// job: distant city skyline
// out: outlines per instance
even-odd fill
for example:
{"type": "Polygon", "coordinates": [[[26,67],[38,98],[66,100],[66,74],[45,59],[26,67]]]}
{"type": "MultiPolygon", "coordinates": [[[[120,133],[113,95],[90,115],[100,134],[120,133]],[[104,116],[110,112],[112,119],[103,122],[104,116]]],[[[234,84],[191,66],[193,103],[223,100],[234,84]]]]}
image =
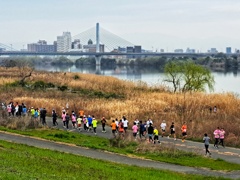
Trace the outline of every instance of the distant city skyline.
{"type": "Polygon", "coordinates": [[[61,35],[65,31],[71,32],[72,36],[76,35],[94,26],[99,22],[101,27],[123,38],[136,45],[142,45],[142,48],[159,52],[161,48],[168,52],[174,52],[175,49],[183,49],[185,52],[187,48],[194,49],[198,52],[205,52],[211,48],[215,48],[219,51],[226,52],[226,47],[231,47],[233,53],[236,49],[240,49],[240,38],[239,34],[240,30],[240,1],[236,0],[172,0],[171,1],[163,0],[156,1],[130,0],[115,1],[105,0],[100,1],[94,0],[89,1],[73,0],[44,0],[40,1],[18,0],[4,1],[6,0],[0,0],[0,3],[2,8],[0,12],[1,17],[0,24],[0,43],[8,45],[12,44],[13,48],[18,49],[27,48],[27,44],[36,42],[39,40],[45,40],[50,44],[57,40],[57,36],[61,35]]]}

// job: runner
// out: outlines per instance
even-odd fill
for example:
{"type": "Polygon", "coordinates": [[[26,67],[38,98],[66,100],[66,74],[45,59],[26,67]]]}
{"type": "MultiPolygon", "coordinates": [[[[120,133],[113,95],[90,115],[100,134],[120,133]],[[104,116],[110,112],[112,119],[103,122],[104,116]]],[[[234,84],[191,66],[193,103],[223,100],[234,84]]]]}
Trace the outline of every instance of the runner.
{"type": "Polygon", "coordinates": [[[175,127],[174,122],[172,122],[172,125],[170,127],[170,133],[168,137],[168,138],[173,135],[174,136],[174,140],[176,140],[175,127]]]}
{"type": "Polygon", "coordinates": [[[124,132],[127,133],[128,125],[128,121],[125,116],[123,116],[123,120],[124,132]]]}
{"type": "Polygon", "coordinates": [[[154,144],[156,144],[156,140],[159,144],[161,144],[159,140],[159,138],[158,131],[156,127],[154,127],[154,132],[153,130],[154,138],[154,144]]]}
{"type": "Polygon", "coordinates": [[[112,130],[112,132],[114,139],[116,136],[116,125],[115,120],[112,120],[111,126],[112,130]]]}
{"type": "Polygon", "coordinates": [[[95,119],[93,115],[92,118],[93,116],[92,120],[92,124],[93,130],[96,136],[97,132],[96,134],[97,123],[98,123],[96,119],[95,119]]]}
{"type": "Polygon", "coordinates": [[[151,123],[150,122],[148,129],[148,131],[149,143],[153,142],[153,137],[152,139],[154,129],[153,128],[151,123]]]}
{"type": "Polygon", "coordinates": [[[81,108],[79,111],[79,117],[82,118],[83,118],[84,114],[84,112],[81,108]]]}
{"type": "Polygon", "coordinates": [[[82,118],[79,116],[77,119],[77,126],[80,133],[82,130],[81,123],[82,125],[82,118]]]}
{"type": "Polygon", "coordinates": [[[66,126],[66,114],[64,110],[62,113],[62,114],[63,127],[65,128],[66,126]]]}
{"type": "Polygon", "coordinates": [[[226,147],[224,145],[224,141],[225,133],[224,128],[221,128],[219,136],[220,140],[219,144],[223,145],[222,146],[222,147],[226,147]]]}
{"type": "Polygon", "coordinates": [[[116,128],[116,132],[118,132],[118,124],[119,126],[118,118],[115,119],[116,128]]]}
{"type": "Polygon", "coordinates": [[[136,140],[138,130],[138,126],[137,126],[135,121],[133,127],[132,125],[133,135],[134,139],[136,140]]]}
{"type": "Polygon", "coordinates": [[[76,128],[76,115],[74,111],[72,111],[71,119],[72,121],[72,127],[75,128],[76,128]]]}
{"type": "Polygon", "coordinates": [[[184,122],[181,128],[182,134],[182,142],[184,142],[187,136],[187,127],[186,122],[184,122]]]}
{"type": "Polygon", "coordinates": [[[120,120],[118,128],[119,136],[121,138],[125,137],[124,136],[124,128],[122,120],[120,120]]]}
{"type": "Polygon", "coordinates": [[[105,117],[103,117],[101,121],[102,125],[102,132],[106,133],[105,127],[106,121],[105,117]]]}
{"type": "Polygon", "coordinates": [[[208,151],[209,145],[209,143],[210,139],[205,132],[203,139],[203,140],[205,147],[206,153],[205,154],[206,156],[208,152],[210,157],[211,154],[209,150],[208,151]]]}
{"type": "Polygon", "coordinates": [[[88,125],[88,131],[92,131],[92,120],[93,120],[91,116],[89,114],[87,119],[88,125]]]}
{"type": "Polygon", "coordinates": [[[166,123],[164,119],[160,126],[162,131],[162,138],[164,136],[166,127],[166,123]]]}
{"type": "Polygon", "coordinates": [[[142,121],[140,121],[140,126],[139,130],[140,128],[140,132],[139,135],[141,140],[143,136],[144,137],[145,137],[146,140],[145,134],[146,130],[145,124],[142,123],[142,121]]]}
{"type": "MultiPolygon", "coordinates": [[[[47,112],[45,108],[43,108],[40,112],[41,117],[42,121],[42,124],[45,125],[46,125],[46,116],[47,112]]],[[[26,106],[23,106],[23,109],[25,112],[24,107],[26,106]]],[[[25,114],[23,111],[23,116],[25,114]]]]}
{"type": "Polygon", "coordinates": [[[214,132],[214,134],[213,132],[215,140],[214,147],[217,148],[218,148],[219,139],[220,135],[220,130],[218,126],[217,128],[214,132]]]}
{"type": "Polygon", "coordinates": [[[55,110],[53,109],[52,113],[52,117],[53,125],[54,126],[58,125],[57,120],[57,115],[55,110]]]}
{"type": "Polygon", "coordinates": [[[88,130],[87,123],[87,119],[85,115],[83,117],[84,130],[87,131],[88,130]]]}
{"type": "Polygon", "coordinates": [[[65,118],[66,124],[65,123],[66,126],[67,131],[69,129],[69,125],[70,117],[68,113],[67,112],[65,118]]]}

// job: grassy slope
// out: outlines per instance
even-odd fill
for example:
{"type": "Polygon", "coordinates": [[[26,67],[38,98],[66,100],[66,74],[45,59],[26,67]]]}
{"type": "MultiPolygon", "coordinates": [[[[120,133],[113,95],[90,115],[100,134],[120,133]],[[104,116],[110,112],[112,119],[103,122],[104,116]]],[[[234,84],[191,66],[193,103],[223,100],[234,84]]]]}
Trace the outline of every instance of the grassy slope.
{"type": "Polygon", "coordinates": [[[133,166],[130,166],[107,162],[79,156],[57,152],[55,151],[39,149],[34,147],[29,147],[25,145],[14,144],[8,142],[0,141],[0,157],[1,161],[0,168],[1,173],[0,175],[0,179],[47,179],[45,180],[54,179],[122,179],[180,179],[217,179],[219,178],[214,178],[192,175],[181,174],[168,171],[157,170],[146,168],[141,168],[133,166]]]}
{"type": "Polygon", "coordinates": [[[215,170],[240,170],[240,165],[238,164],[229,163],[225,161],[221,160],[216,160],[200,156],[193,153],[185,152],[167,148],[167,147],[163,148],[159,147],[159,149],[154,148],[152,152],[148,151],[151,147],[147,144],[144,151],[137,150],[140,146],[135,142],[123,142],[125,146],[120,148],[116,147],[110,146],[109,140],[104,138],[93,136],[89,136],[82,134],[53,129],[37,130],[21,131],[9,130],[0,126],[0,130],[5,130],[26,135],[39,137],[50,140],[65,142],[75,144],[81,146],[98,149],[105,150],[122,154],[127,154],[131,155],[133,154],[136,156],[143,157],[159,161],[187,166],[198,167],[204,167],[209,168],[215,170]]]}

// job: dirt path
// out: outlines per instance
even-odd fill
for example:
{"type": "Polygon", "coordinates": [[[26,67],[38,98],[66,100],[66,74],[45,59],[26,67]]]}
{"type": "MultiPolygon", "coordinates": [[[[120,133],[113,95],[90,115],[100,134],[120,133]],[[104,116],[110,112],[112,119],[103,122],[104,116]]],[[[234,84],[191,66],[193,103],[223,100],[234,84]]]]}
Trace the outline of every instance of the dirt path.
{"type": "Polygon", "coordinates": [[[123,164],[132,165],[143,167],[155,168],[156,169],[168,170],[182,173],[195,174],[203,175],[208,176],[222,177],[234,179],[240,179],[240,171],[225,172],[221,171],[213,171],[205,169],[189,167],[177,165],[147,160],[137,158],[129,157],[122,155],[111,153],[80,147],[73,145],[64,143],[60,143],[41,139],[37,138],[20,135],[16,134],[8,133],[0,131],[0,139],[3,140],[23,144],[40,148],[47,149],[56,150],[62,152],[71,153],[77,155],[85,156],[90,157],[95,159],[99,159],[123,164]]]}

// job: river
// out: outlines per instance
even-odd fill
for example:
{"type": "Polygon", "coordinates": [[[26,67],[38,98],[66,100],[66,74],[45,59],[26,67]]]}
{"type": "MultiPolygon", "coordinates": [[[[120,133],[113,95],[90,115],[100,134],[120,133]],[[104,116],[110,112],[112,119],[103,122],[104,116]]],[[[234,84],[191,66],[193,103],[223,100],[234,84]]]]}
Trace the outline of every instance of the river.
{"type": "MultiPolygon", "coordinates": [[[[112,76],[120,79],[134,81],[141,81],[145,82],[149,85],[157,85],[164,84],[164,73],[158,70],[151,68],[137,68],[135,67],[133,68],[129,66],[116,66],[118,67],[106,68],[102,67],[97,73],[105,76],[112,76]]],[[[240,89],[240,71],[228,71],[228,72],[223,70],[219,71],[213,71],[212,69],[212,73],[214,77],[215,83],[214,88],[214,92],[217,93],[231,92],[235,94],[238,94],[240,89]]],[[[91,66],[85,66],[77,67],[74,65],[70,67],[62,66],[54,66],[49,65],[45,66],[35,66],[36,70],[54,71],[63,72],[78,72],[88,74],[96,74],[96,68],[91,66]]]]}

